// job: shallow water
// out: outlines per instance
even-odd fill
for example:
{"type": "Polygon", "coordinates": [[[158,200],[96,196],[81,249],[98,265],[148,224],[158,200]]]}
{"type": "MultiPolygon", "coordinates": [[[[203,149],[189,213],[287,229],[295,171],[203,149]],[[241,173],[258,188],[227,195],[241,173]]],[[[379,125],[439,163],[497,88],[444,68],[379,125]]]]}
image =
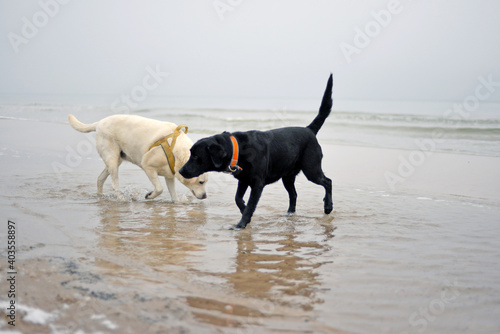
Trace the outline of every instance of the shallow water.
{"type": "MultiPolygon", "coordinates": [[[[297,215],[283,216],[288,206],[287,194],[280,182],[266,187],[251,224],[243,231],[227,230],[241,218],[233,199],[237,180],[225,174],[210,174],[207,200],[197,200],[178,182],[177,187],[182,203],[172,203],[166,190],[157,199],[150,201],[143,199],[152,186],[138,167],[124,163],[120,169],[120,182],[124,200],[114,198],[109,182],[105,184],[103,198],[96,196],[96,179],[102,168],[102,163],[94,151],[80,155],[81,159],[69,159],[66,145],[84,151],[86,137],[75,132],[68,125],[1,119],[2,144],[9,138],[18,138],[11,145],[2,147],[1,172],[2,195],[0,204],[4,220],[11,219],[18,223],[19,260],[28,263],[30,259],[61,258],[77,265],[78,271],[99,279],[84,281],[101,300],[118,299],[122,304],[135,303],[138,295],[143,302],[154,298],[174,300],[184,307],[187,316],[181,323],[187,331],[261,333],[277,331],[327,333],[341,331],[361,333],[425,333],[497,332],[500,328],[497,312],[500,305],[500,247],[498,243],[500,204],[492,200],[441,194],[389,193],[371,185],[357,184],[335,179],[332,146],[323,144],[325,173],[334,179],[334,214],[322,214],[323,189],[309,182],[301,174],[296,184],[298,194],[297,215]],[[54,170],[54,162],[61,163],[65,168],[54,170]],[[29,136],[18,136],[19,133],[33,133],[29,136]]],[[[136,320],[158,323],[177,318],[161,307],[136,320]]],[[[64,313],[64,303],[53,302],[45,311],[64,313]]],[[[121,332],[128,325],[113,319],[121,332]]],[[[82,291],[82,285],[75,285],[72,291],[82,291]]],[[[0,238],[5,241],[5,231],[1,230],[0,238]]],[[[195,140],[202,135],[196,133],[190,137],[195,140]]]]}
{"type": "Polygon", "coordinates": [[[87,271],[101,276],[123,295],[134,290],[148,296],[165,296],[184,300],[197,320],[218,327],[236,327],[249,332],[261,332],[262,328],[285,328],[284,320],[308,330],[329,332],[338,329],[356,332],[369,332],[375,328],[380,332],[419,331],[422,327],[431,332],[467,332],[471,328],[495,329],[500,325],[495,316],[500,300],[498,258],[500,252],[496,237],[500,230],[492,218],[500,216],[500,207],[460,198],[424,198],[337,186],[334,195],[336,212],[328,217],[322,214],[322,190],[301,177],[298,181],[299,200],[297,214],[289,217],[281,215],[287,208],[286,193],[279,184],[267,187],[251,225],[244,231],[230,231],[226,229],[239,220],[239,213],[233,202],[236,181],[229,177],[212,177],[207,201],[198,201],[180,187],[185,203],[172,204],[165,193],[156,201],[143,200],[147,185],[141,171],[129,165],[121,174],[126,201],[118,201],[108,194],[100,200],[95,194],[93,169],[65,175],[56,184],[51,174],[18,176],[7,182],[8,200],[4,198],[2,211],[18,223],[21,242],[24,246],[35,245],[34,249],[25,253],[23,257],[53,256],[80,259],[79,263],[87,271]],[[428,308],[429,317],[419,313],[428,308]]]}

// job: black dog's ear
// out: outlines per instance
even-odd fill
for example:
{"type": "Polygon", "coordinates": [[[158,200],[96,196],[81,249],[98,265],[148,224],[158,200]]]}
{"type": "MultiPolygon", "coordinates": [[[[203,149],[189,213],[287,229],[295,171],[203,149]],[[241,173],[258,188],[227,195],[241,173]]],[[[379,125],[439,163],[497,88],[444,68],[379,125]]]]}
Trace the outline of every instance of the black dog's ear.
{"type": "Polygon", "coordinates": [[[216,143],[212,143],[214,144],[210,144],[207,148],[208,152],[213,163],[216,168],[220,168],[221,167],[223,163],[223,159],[226,157],[226,153],[221,145],[220,145],[216,143]]]}

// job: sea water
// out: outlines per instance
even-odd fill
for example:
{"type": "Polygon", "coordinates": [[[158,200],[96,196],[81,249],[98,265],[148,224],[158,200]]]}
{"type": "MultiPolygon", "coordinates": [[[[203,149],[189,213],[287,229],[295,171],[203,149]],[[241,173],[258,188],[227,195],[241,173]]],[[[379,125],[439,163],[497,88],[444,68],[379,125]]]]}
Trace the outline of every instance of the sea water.
{"type": "MultiPolygon", "coordinates": [[[[124,163],[120,169],[120,184],[124,199],[115,199],[108,180],[103,198],[96,195],[96,179],[103,167],[93,143],[94,134],[80,134],[67,124],[67,114],[71,113],[87,124],[113,114],[107,104],[55,103],[51,100],[44,103],[8,103],[0,106],[1,149],[0,154],[2,219],[15,221],[18,226],[20,272],[30,270],[21,265],[30,259],[61,258],[77,264],[80,270],[100,279],[86,281],[72,288],[59,286],[77,293],[88,291],[88,296],[115,296],[124,305],[133,304],[138,313],[148,300],[174,299],[185,306],[194,321],[203,325],[208,331],[259,333],[285,331],[329,333],[338,330],[369,333],[436,333],[497,332],[500,326],[496,312],[500,305],[499,234],[500,202],[460,196],[436,196],[430,193],[388,192],[369,184],[353,184],[334,179],[334,212],[327,216],[322,213],[324,191],[301,176],[297,178],[298,203],[296,216],[282,216],[288,205],[287,193],[279,183],[266,187],[251,223],[244,231],[228,231],[229,227],[238,222],[240,214],[234,202],[237,181],[229,175],[212,173],[208,185],[208,200],[195,200],[182,185],[176,186],[183,202],[172,203],[166,191],[152,202],[144,199],[151,186],[144,173],[134,165],[124,163]]],[[[498,105],[487,104],[468,116],[445,117],[454,103],[345,102],[337,103],[318,136],[323,149],[323,168],[330,177],[335,164],[343,164],[330,158],[334,144],[415,150],[420,140],[432,140],[436,152],[499,157],[500,122],[498,105]]],[[[313,100],[291,100],[200,99],[178,98],[152,102],[129,113],[186,125],[193,140],[225,131],[264,130],[285,126],[306,126],[315,116],[320,102],[313,100]]],[[[149,311],[147,318],[137,318],[137,322],[146,325],[172,322],[176,315],[159,308],[149,311]]],[[[50,319],[63,331],[66,319],[74,319],[62,303],[50,302],[47,311],[58,315],[50,319]]],[[[106,316],[121,329],[120,318],[113,318],[116,309],[106,316]]],[[[28,307],[33,307],[27,294],[21,302],[28,307]]],[[[39,300],[51,297],[37,291],[39,300]]],[[[0,239],[5,240],[6,232],[1,230],[0,239]]],[[[56,281],[56,272],[49,278],[56,281]]]]}
{"type": "MultiPolygon", "coordinates": [[[[460,102],[390,101],[334,101],[333,111],[318,135],[320,140],[327,143],[406,149],[410,150],[417,149],[420,141],[429,140],[433,142],[433,150],[440,152],[460,153],[491,156],[500,156],[500,103],[482,103],[472,108],[460,102]]],[[[287,126],[307,126],[316,115],[319,105],[318,99],[290,99],[200,98],[178,97],[163,98],[156,97],[134,109],[128,108],[127,113],[188,125],[192,134],[211,135],[225,131],[266,130],[287,126]]],[[[110,105],[103,104],[104,97],[98,98],[92,96],[91,101],[101,101],[97,104],[54,104],[54,100],[73,101],[75,97],[69,98],[44,97],[46,103],[20,104],[21,97],[11,97],[11,104],[0,105],[0,117],[61,123],[66,121],[66,113],[73,113],[83,121],[89,123],[116,113],[110,105]]]]}

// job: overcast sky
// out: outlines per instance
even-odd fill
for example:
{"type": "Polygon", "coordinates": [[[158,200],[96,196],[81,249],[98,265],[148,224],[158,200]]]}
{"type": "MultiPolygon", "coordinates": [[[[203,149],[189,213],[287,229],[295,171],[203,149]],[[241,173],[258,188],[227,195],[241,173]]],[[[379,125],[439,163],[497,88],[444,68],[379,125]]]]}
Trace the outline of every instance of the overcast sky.
{"type": "Polygon", "coordinates": [[[316,97],[321,94],[330,71],[334,74],[335,95],[337,99],[460,100],[473,93],[481,77],[499,83],[488,100],[500,102],[500,0],[383,0],[302,0],[198,0],[154,1],[100,0],[70,1],[66,0],[14,1],[0,0],[0,95],[19,94],[30,96],[43,94],[70,95],[101,94],[116,96],[137,86],[145,85],[151,95],[182,96],[254,97],[316,97]]]}

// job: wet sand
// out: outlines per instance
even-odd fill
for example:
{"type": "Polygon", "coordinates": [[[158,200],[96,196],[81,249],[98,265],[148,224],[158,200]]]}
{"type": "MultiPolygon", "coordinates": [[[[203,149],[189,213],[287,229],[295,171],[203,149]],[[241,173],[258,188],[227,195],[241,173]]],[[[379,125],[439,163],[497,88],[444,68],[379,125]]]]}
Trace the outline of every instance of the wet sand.
{"type": "MultiPolygon", "coordinates": [[[[4,278],[8,269],[6,248],[8,219],[16,222],[16,303],[18,307],[15,328],[7,325],[8,317],[0,321],[0,330],[13,330],[24,333],[89,332],[129,333],[144,332],[191,333],[395,333],[439,333],[494,332],[500,330],[500,322],[495,312],[500,305],[499,233],[500,197],[500,158],[440,153],[433,153],[392,189],[386,179],[387,172],[397,173],[402,161],[411,155],[412,151],[323,144],[324,172],[334,180],[334,213],[326,216],[322,212],[323,190],[300,176],[296,185],[298,194],[297,215],[282,216],[288,206],[287,194],[280,182],[266,187],[251,224],[243,231],[228,230],[240,217],[234,201],[237,180],[222,174],[212,174],[208,185],[209,199],[202,201],[196,199],[180,184],[176,185],[183,203],[171,203],[167,190],[153,202],[143,199],[151,186],[144,173],[133,165],[123,164],[120,170],[120,182],[125,201],[115,199],[107,182],[103,199],[96,196],[96,179],[103,166],[94,148],[89,150],[92,136],[77,133],[66,124],[0,119],[2,211],[0,270],[4,278]]],[[[7,286],[2,278],[0,305],[8,305],[7,286]]],[[[202,136],[195,133],[189,135],[194,141],[202,136]]]]}

